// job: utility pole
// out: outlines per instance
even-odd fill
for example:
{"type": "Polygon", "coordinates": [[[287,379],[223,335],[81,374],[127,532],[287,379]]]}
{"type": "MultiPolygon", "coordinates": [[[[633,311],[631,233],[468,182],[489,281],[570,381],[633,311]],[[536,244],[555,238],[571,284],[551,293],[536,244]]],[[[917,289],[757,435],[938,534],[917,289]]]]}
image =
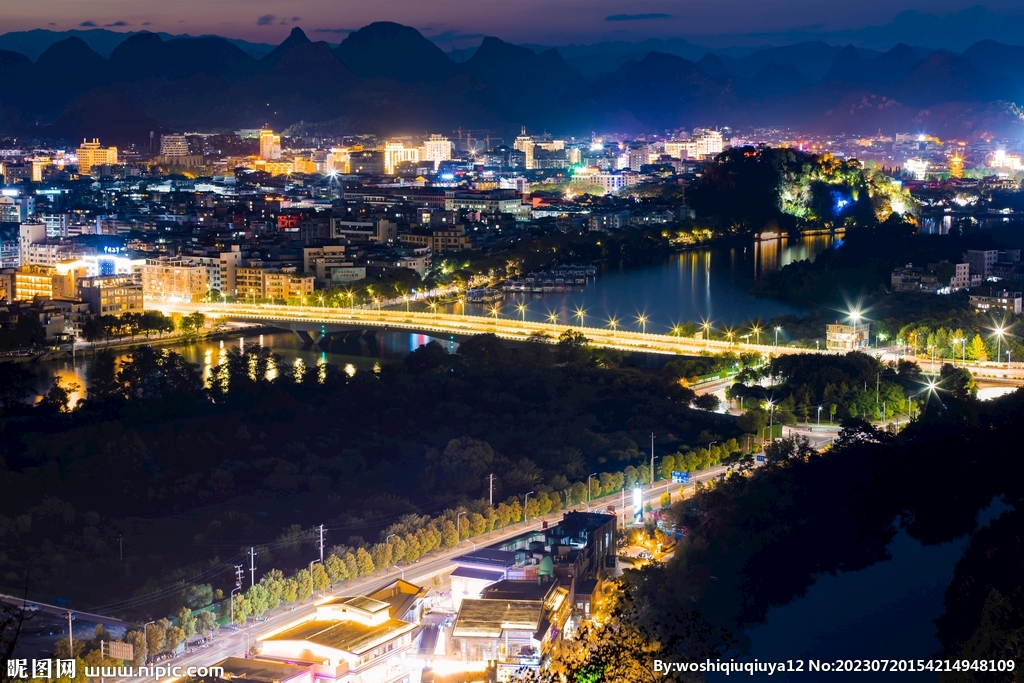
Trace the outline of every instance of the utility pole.
{"type": "Polygon", "coordinates": [[[319,539],[318,546],[320,554],[320,560],[323,564],[324,556],[324,526],[322,523],[319,527],[319,539]]]}
{"type": "Polygon", "coordinates": [[[654,434],[652,431],[651,436],[651,456],[650,477],[652,489],[654,488],[655,475],[654,468],[654,434]]]}
{"type": "Polygon", "coordinates": [[[250,549],[250,564],[251,582],[251,586],[253,586],[255,582],[255,558],[256,554],[253,546],[250,549]]]}
{"type": "Polygon", "coordinates": [[[72,622],[73,616],[71,611],[68,611],[67,615],[68,619],[68,628],[69,650],[69,658],[73,660],[75,659],[74,655],[73,644],[73,635],[72,622]]]}
{"type": "Polygon", "coordinates": [[[119,543],[119,558],[121,563],[123,564],[123,537],[120,533],[118,537],[119,543]]]}
{"type": "Polygon", "coordinates": [[[880,373],[876,373],[876,407],[877,407],[879,400],[880,375],[880,373]]]}
{"type": "Polygon", "coordinates": [[[493,508],[493,481],[494,477],[493,473],[489,475],[489,505],[493,508]]]}

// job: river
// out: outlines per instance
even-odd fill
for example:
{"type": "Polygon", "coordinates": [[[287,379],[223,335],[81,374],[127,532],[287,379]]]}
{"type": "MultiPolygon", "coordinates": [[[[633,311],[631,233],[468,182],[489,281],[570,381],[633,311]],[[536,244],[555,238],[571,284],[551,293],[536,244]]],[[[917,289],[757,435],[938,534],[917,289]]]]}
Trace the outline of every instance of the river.
{"type": "MultiPolygon", "coordinates": [[[[778,662],[815,659],[827,662],[851,659],[919,660],[935,657],[940,649],[933,620],[945,613],[944,594],[953,577],[953,571],[970,541],[969,535],[938,545],[923,545],[901,529],[887,548],[891,558],[861,570],[822,576],[798,599],[770,610],[765,623],[749,630],[750,652],[736,657],[740,661],[778,662]]],[[[864,673],[808,673],[806,666],[803,673],[776,673],[770,679],[779,683],[824,680],[864,680],[864,673]]],[[[1009,509],[998,498],[977,516],[977,524],[980,529],[1009,509]]],[[[869,674],[868,677],[895,680],[936,681],[936,674],[922,673],[869,674]]],[[[709,682],[720,683],[735,677],[718,673],[707,676],[709,682]]]]}
{"type": "MultiPolygon", "coordinates": [[[[510,297],[500,302],[501,316],[520,316],[514,305],[524,303],[527,320],[546,321],[553,312],[561,323],[578,322],[575,312],[585,310],[584,325],[605,326],[610,318],[616,318],[620,329],[642,329],[637,316],[647,316],[647,332],[668,332],[675,323],[709,320],[717,328],[739,328],[756,318],[767,319],[780,314],[799,313],[799,309],[776,301],[754,298],[746,294],[757,278],[796,260],[812,258],[833,245],[833,238],[826,235],[793,239],[785,238],[739,246],[693,250],[673,255],[664,262],[641,266],[604,268],[579,291],[510,297]]],[[[308,365],[323,362],[356,370],[371,368],[376,362],[397,359],[431,340],[428,336],[398,332],[378,333],[372,345],[355,337],[334,343],[329,351],[303,345],[292,332],[245,337],[243,343],[263,343],[293,363],[299,358],[308,365]]],[[[37,391],[42,396],[55,378],[84,387],[89,361],[88,353],[73,361],[53,361],[31,365],[38,375],[37,391]]],[[[190,361],[205,366],[209,360],[216,362],[221,342],[202,342],[168,347],[190,361]]],[[[465,313],[487,315],[485,305],[465,304],[465,313]]],[[[461,306],[451,305],[448,311],[462,313],[461,306]]],[[[71,398],[76,403],[83,393],[77,390],[71,398]]],[[[240,343],[236,340],[223,342],[227,345],[240,343]]]]}
{"type": "MultiPolygon", "coordinates": [[[[517,305],[524,304],[526,320],[547,321],[553,313],[561,324],[579,321],[577,311],[584,311],[583,324],[590,326],[606,326],[615,318],[620,329],[641,330],[640,315],[647,319],[647,332],[665,333],[678,323],[709,321],[717,328],[739,328],[758,318],[765,320],[780,314],[799,313],[800,309],[775,301],[751,297],[747,294],[756,279],[797,260],[812,259],[833,245],[833,236],[821,235],[795,239],[783,238],[742,246],[693,250],[673,255],[665,262],[643,266],[604,268],[577,291],[512,295],[499,303],[501,317],[520,317],[517,305]]],[[[465,304],[466,313],[486,316],[488,305],[465,304]]],[[[451,305],[447,312],[462,313],[461,306],[451,305]]]]}

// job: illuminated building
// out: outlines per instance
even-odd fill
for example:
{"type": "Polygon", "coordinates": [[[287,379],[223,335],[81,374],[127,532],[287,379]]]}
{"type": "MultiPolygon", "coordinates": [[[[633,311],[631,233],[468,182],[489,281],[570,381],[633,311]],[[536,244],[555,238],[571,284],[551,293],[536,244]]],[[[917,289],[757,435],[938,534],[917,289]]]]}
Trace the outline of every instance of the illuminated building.
{"type": "Polygon", "coordinates": [[[90,142],[83,140],[83,142],[77,151],[79,174],[86,176],[92,175],[93,166],[114,165],[118,163],[118,152],[117,147],[101,148],[99,139],[95,138],[90,142]]]}
{"type": "Polygon", "coordinates": [[[419,162],[419,149],[405,147],[403,142],[386,142],[384,152],[384,170],[385,174],[391,175],[395,173],[398,165],[404,162],[410,162],[415,163],[419,162]]]}
{"type": "Polygon", "coordinates": [[[45,223],[22,223],[19,227],[19,231],[20,265],[25,266],[30,264],[29,255],[30,247],[34,244],[41,243],[46,240],[46,228],[45,223]]]}
{"type": "Polygon", "coordinates": [[[317,604],[313,617],[294,622],[275,632],[260,638],[260,658],[286,662],[313,662],[314,675],[319,681],[335,683],[419,683],[419,670],[407,656],[412,644],[417,626],[393,615],[395,608],[391,603],[363,596],[333,598],[317,604]]]}
{"type": "Polygon", "coordinates": [[[912,174],[916,180],[924,180],[926,177],[928,168],[928,164],[926,160],[919,158],[911,158],[905,164],[906,170],[912,174]]]}
{"type": "Polygon", "coordinates": [[[43,178],[43,169],[52,164],[52,161],[50,157],[42,156],[33,157],[27,158],[26,161],[30,166],[30,178],[32,182],[42,182],[43,178]]]}
{"type": "Polygon", "coordinates": [[[1014,172],[1022,170],[1022,159],[1020,155],[1007,155],[1004,150],[997,150],[990,161],[990,167],[998,169],[1008,170],[1014,172]]]}
{"type": "Polygon", "coordinates": [[[281,158],[281,137],[270,130],[260,130],[259,134],[260,152],[260,157],[267,161],[273,161],[281,158]]]}
{"type": "MultiPolygon", "coordinates": [[[[463,662],[469,664],[484,665],[495,662],[497,681],[508,681],[524,671],[539,671],[560,639],[572,607],[568,590],[549,578],[549,583],[541,580],[523,581],[500,581],[484,589],[483,597],[479,599],[467,598],[461,602],[452,632],[453,646],[463,662]]],[[[546,566],[550,569],[552,559],[548,556],[546,566]]]]}
{"type": "Polygon", "coordinates": [[[605,194],[612,193],[639,182],[639,176],[633,172],[605,172],[595,168],[578,169],[573,176],[573,181],[593,185],[600,185],[604,190],[605,194]]]}
{"type": "Polygon", "coordinates": [[[826,347],[828,351],[848,352],[869,346],[870,330],[870,324],[864,323],[854,326],[839,323],[826,325],[826,347]]]}
{"type": "Polygon", "coordinates": [[[142,285],[129,276],[102,276],[82,279],[77,282],[78,297],[88,304],[91,312],[98,315],[121,315],[127,312],[142,312],[144,298],[142,285]]]}
{"type": "Polygon", "coordinates": [[[700,158],[707,156],[713,156],[722,153],[724,146],[723,136],[720,131],[698,129],[691,139],[667,141],[664,144],[665,152],[668,156],[679,159],[700,158]]]}
{"type": "Polygon", "coordinates": [[[522,152],[525,156],[524,168],[531,171],[534,167],[534,151],[536,146],[536,142],[533,137],[526,135],[525,126],[522,130],[521,135],[516,138],[513,147],[514,149],[522,152]]]}
{"type": "Polygon", "coordinates": [[[189,156],[189,147],[187,139],[185,135],[175,134],[161,135],[160,144],[160,155],[168,157],[189,156]]]}
{"type": "Polygon", "coordinates": [[[451,160],[452,151],[452,142],[447,138],[438,134],[432,134],[428,140],[424,141],[422,157],[423,161],[428,161],[433,162],[435,171],[436,171],[441,161],[451,160]]]}
{"type": "Polygon", "coordinates": [[[1022,311],[1022,294],[1019,292],[1004,291],[998,292],[992,292],[990,296],[980,295],[970,295],[969,300],[971,307],[977,310],[988,311],[996,309],[1016,315],[1020,315],[1022,311]]]}
{"type": "Polygon", "coordinates": [[[20,223],[20,206],[13,198],[5,196],[0,196],[0,223],[20,223]]]}
{"type": "Polygon", "coordinates": [[[238,298],[253,300],[264,299],[274,301],[298,300],[311,295],[314,291],[315,279],[313,275],[299,275],[294,268],[265,268],[257,266],[237,266],[235,270],[235,282],[238,298]]]}
{"type": "Polygon", "coordinates": [[[190,303],[200,301],[208,291],[209,278],[206,266],[193,260],[178,258],[174,259],[147,259],[142,268],[142,279],[144,298],[147,303],[173,303],[177,302],[190,303]]]}
{"type": "Polygon", "coordinates": [[[949,172],[950,178],[959,179],[963,177],[964,164],[963,163],[963,158],[957,153],[950,158],[949,165],[949,172]]]}
{"type": "Polygon", "coordinates": [[[53,266],[25,266],[17,269],[14,274],[14,299],[21,301],[31,301],[38,297],[46,299],[71,299],[76,297],[76,281],[86,276],[86,269],[84,263],[77,261],[66,261],[53,266]]]}
{"type": "Polygon", "coordinates": [[[348,174],[350,171],[350,150],[347,148],[332,148],[326,157],[325,166],[326,173],[333,173],[348,174]]]}

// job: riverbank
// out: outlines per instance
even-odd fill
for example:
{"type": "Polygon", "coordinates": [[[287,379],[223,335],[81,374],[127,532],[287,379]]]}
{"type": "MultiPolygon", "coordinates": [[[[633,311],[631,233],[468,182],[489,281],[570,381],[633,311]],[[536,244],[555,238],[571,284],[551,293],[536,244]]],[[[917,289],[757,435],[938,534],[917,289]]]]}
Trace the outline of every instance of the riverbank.
{"type": "Polygon", "coordinates": [[[281,330],[265,325],[254,325],[250,327],[238,327],[225,331],[213,331],[209,333],[195,336],[178,333],[166,334],[105,342],[90,342],[74,345],[56,350],[52,350],[30,356],[18,356],[10,359],[19,362],[40,362],[64,360],[73,360],[77,358],[94,356],[99,351],[121,352],[141,346],[166,347],[233,339],[256,334],[272,334],[281,330]]]}

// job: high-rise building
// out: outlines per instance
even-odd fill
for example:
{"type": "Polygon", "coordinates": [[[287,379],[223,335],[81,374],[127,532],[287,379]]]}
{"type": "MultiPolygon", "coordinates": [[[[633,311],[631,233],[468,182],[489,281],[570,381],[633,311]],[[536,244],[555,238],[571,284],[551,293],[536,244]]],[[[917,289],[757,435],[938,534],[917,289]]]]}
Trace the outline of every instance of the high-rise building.
{"type": "Polygon", "coordinates": [[[281,159],[281,141],[280,136],[275,134],[272,130],[260,130],[259,134],[260,148],[260,157],[268,161],[281,159]]]}
{"type": "Polygon", "coordinates": [[[114,165],[118,163],[118,151],[116,147],[102,148],[98,138],[94,138],[91,142],[84,140],[82,144],[77,151],[78,165],[80,175],[88,176],[93,174],[93,166],[114,165]]]}
{"type": "Polygon", "coordinates": [[[448,138],[438,134],[432,134],[429,139],[424,142],[422,160],[433,162],[436,171],[441,161],[451,160],[452,144],[448,138]]]}
{"type": "Polygon", "coordinates": [[[29,249],[31,245],[42,242],[47,239],[46,230],[46,225],[41,222],[34,222],[32,223],[22,223],[19,228],[20,265],[25,266],[29,265],[29,249]]]}
{"type": "Polygon", "coordinates": [[[209,286],[209,276],[206,265],[187,259],[148,259],[142,269],[143,292],[146,301],[155,303],[168,302],[182,302],[189,303],[198,301],[207,294],[209,286]]]}
{"type": "Polygon", "coordinates": [[[43,169],[52,164],[51,158],[47,156],[34,156],[26,159],[26,163],[30,166],[30,178],[32,182],[42,182],[43,178],[43,169]]]}
{"type": "Polygon", "coordinates": [[[525,126],[520,135],[516,139],[513,146],[514,149],[522,152],[525,156],[525,169],[530,170],[534,169],[534,150],[537,142],[531,136],[526,135],[525,126]]]}
{"type": "Polygon", "coordinates": [[[384,152],[384,170],[386,174],[390,175],[395,173],[398,165],[403,162],[411,162],[415,163],[419,162],[419,149],[414,147],[405,147],[403,142],[386,142],[384,152]]]}
{"type": "Polygon", "coordinates": [[[185,135],[177,134],[170,134],[168,135],[161,135],[160,144],[160,152],[162,156],[189,156],[189,147],[187,139],[185,135]]]}

